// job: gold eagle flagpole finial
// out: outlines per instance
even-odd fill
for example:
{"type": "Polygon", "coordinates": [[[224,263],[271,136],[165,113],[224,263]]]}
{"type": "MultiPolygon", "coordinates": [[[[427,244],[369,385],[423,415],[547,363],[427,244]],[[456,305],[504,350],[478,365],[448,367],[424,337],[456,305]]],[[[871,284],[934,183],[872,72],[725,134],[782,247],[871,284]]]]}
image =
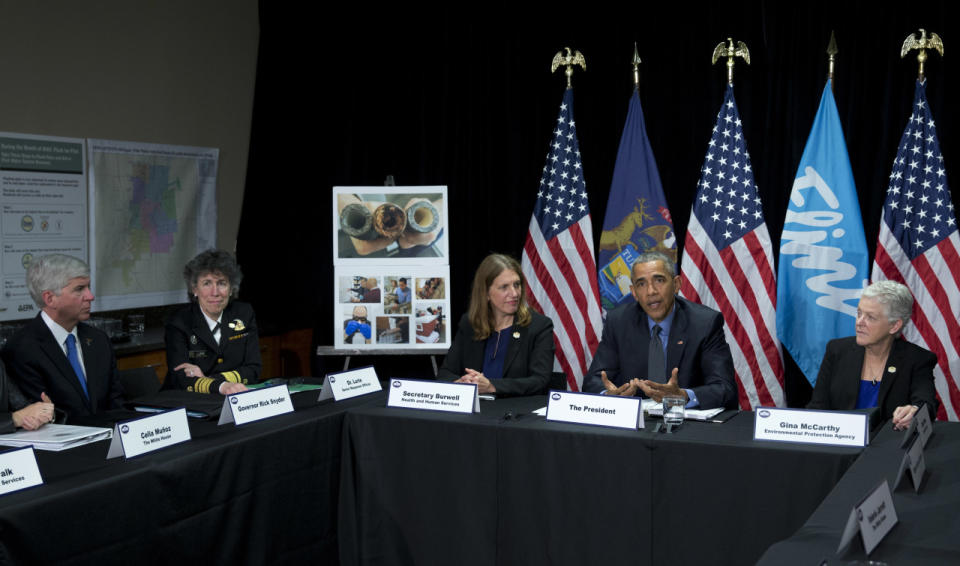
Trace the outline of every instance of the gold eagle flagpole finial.
{"type": "Polygon", "coordinates": [[[636,41],[634,44],[634,51],[632,60],[633,70],[633,77],[635,90],[639,89],[639,72],[638,65],[642,62],[639,56],[636,41]]]}
{"type": "Polygon", "coordinates": [[[557,52],[554,57],[552,63],[551,72],[555,72],[561,65],[566,66],[565,74],[567,78],[567,89],[572,88],[573,67],[579,64],[585,72],[586,68],[585,58],[579,51],[573,50],[569,47],[565,47],[566,55],[563,55],[563,50],[557,52]]]}
{"type": "Polygon", "coordinates": [[[944,53],[944,47],[941,39],[936,33],[930,32],[929,38],[925,29],[919,28],[920,36],[918,39],[915,33],[908,35],[903,44],[901,50],[901,58],[905,57],[910,50],[919,50],[917,57],[919,65],[918,80],[924,81],[924,65],[927,58],[927,49],[935,49],[942,57],[944,53]]]}
{"type": "Polygon", "coordinates": [[[826,52],[828,55],[828,71],[827,78],[830,84],[831,90],[833,92],[833,84],[835,69],[835,62],[836,56],[839,52],[836,43],[834,31],[831,31],[831,37],[826,52]]]}
{"type": "Polygon", "coordinates": [[[746,44],[742,41],[738,41],[735,47],[732,38],[728,38],[729,45],[725,45],[722,41],[715,47],[712,58],[712,64],[714,64],[722,57],[727,57],[727,79],[729,85],[733,85],[733,80],[734,58],[738,56],[743,58],[746,63],[750,65],[750,54],[746,44]]]}

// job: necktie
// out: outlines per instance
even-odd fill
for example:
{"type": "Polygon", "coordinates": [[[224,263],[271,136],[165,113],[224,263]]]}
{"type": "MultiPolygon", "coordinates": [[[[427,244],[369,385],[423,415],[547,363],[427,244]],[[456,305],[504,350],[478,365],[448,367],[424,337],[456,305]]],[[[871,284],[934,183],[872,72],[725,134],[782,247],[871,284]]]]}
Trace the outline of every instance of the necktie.
{"type": "Polygon", "coordinates": [[[89,396],[83,368],[80,362],[76,345],[76,340],[74,334],[69,334],[66,339],[65,343],[66,347],[68,360],[73,368],[81,385],[84,395],[89,400],[89,396]]]}
{"type": "Polygon", "coordinates": [[[665,362],[663,346],[660,336],[662,329],[659,325],[655,325],[652,329],[648,353],[648,374],[647,379],[660,383],[665,383],[665,362]]]}

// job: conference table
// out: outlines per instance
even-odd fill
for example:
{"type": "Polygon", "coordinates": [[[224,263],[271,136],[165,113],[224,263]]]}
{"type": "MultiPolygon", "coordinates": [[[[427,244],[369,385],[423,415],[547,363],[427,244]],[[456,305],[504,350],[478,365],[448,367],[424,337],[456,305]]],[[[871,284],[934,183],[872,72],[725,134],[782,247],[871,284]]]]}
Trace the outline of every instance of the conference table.
{"type": "Polygon", "coordinates": [[[936,422],[934,432],[924,450],[926,469],[919,493],[915,492],[908,472],[898,489],[893,489],[905,450],[899,446],[903,435],[888,428],[877,436],[805,523],[793,536],[772,546],[762,557],[760,564],[778,565],[843,564],[870,559],[879,564],[960,564],[960,443],[960,423],[936,422]],[[852,509],[878,485],[884,480],[888,481],[899,522],[868,557],[858,536],[841,554],[837,553],[843,530],[852,509]]]}
{"type": "MultiPolygon", "coordinates": [[[[337,563],[336,515],[340,473],[341,435],[345,413],[351,409],[384,398],[377,395],[335,403],[317,404],[318,391],[292,394],[296,412],[249,424],[217,426],[215,421],[190,421],[191,441],[130,459],[105,459],[110,441],[102,441],[61,452],[35,451],[44,485],[0,496],[0,563],[39,564],[270,564],[337,563]]],[[[116,419],[138,415],[115,413],[107,416],[116,419]]]]}
{"type": "Polygon", "coordinates": [[[481,414],[440,413],[367,405],[347,412],[344,427],[339,523],[340,555],[342,564],[448,564],[471,565],[518,564],[743,564],[755,562],[770,545],[795,533],[858,457],[863,449],[753,441],[753,412],[739,413],[723,424],[688,422],[671,434],[644,429],[636,431],[553,422],[529,413],[547,404],[546,396],[481,402],[481,414]]]}
{"type": "MultiPolygon", "coordinates": [[[[27,564],[222,564],[570,564],[753,563],[815,563],[833,556],[846,513],[882,477],[897,473],[900,434],[886,429],[865,449],[753,441],[753,412],[737,413],[724,424],[688,422],[672,434],[652,431],[655,420],[639,431],[552,422],[530,412],[546,404],[546,396],[482,401],[480,414],[439,413],[386,407],[384,392],[335,403],[316,403],[317,392],[293,393],[296,412],[240,426],[191,420],[192,441],[131,459],[106,459],[108,440],[61,452],[35,452],[46,484],[0,497],[0,563],[27,564]]],[[[902,488],[893,494],[902,520],[875,556],[921,556],[931,560],[960,557],[955,510],[960,501],[960,445],[960,424],[938,422],[928,450],[928,478],[918,496],[902,488]]]]}

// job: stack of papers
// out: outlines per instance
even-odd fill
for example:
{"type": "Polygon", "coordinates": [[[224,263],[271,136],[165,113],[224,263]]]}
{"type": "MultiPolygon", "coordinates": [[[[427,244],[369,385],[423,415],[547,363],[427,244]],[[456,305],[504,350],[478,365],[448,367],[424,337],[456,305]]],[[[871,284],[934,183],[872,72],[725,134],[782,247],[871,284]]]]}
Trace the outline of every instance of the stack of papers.
{"type": "MultiPolygon", "coordinates": [[[[684,409],[684,420],[707,421],[725,410],[722,408],[715,408],[713,409],[684,409]]],[[[648,415],[653,416],[662,417],[663,413],[662,404],[649,399],[642,399],[642,409],[648,415]]]]}
{"type": "Polygon", "coordinates": [[[33,446],[34,449],[50,451],[60,451],[105,439],[111,439],[113,429],[94,427],[53,424],[47,424],[34,431],[19,431],[15,433],[0,435],[0,445],[18,447],[33,446]]]}

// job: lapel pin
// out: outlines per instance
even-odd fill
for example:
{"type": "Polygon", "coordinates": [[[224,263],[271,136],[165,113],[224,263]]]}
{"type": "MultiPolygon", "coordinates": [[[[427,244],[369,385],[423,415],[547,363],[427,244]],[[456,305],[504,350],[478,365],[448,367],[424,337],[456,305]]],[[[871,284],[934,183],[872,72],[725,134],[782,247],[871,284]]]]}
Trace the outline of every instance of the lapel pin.
{"type": "Polygon", "coordinates": [[[677,345],[681,345],[683,344],[683,340],[678,340],[677,343],[677,345]]]}
{"type": "Polygon", "coordinates": [[[239,319],[235,319],[234,321],[228,324],[229,328],[239,332],[244,331],[245,327],[244,323],[239,319]]]}
{"type": "Polygon", "coordinates": [[[889,366],[887,370],[890,373],[894,373],[897,371],[895,366],[889,366]]]}
{"type": "Polygon", "coordinates": [[[196,345],[197,343],[197,339],[196,335],[191,335],[190,338],[190,342],[192,345],[196,345]]]}
{"type": "Polygon", "coordinates": [[[519,331],[515,331],[512,336],[516,339],[519,339],[521,335],[519,331]]]}

